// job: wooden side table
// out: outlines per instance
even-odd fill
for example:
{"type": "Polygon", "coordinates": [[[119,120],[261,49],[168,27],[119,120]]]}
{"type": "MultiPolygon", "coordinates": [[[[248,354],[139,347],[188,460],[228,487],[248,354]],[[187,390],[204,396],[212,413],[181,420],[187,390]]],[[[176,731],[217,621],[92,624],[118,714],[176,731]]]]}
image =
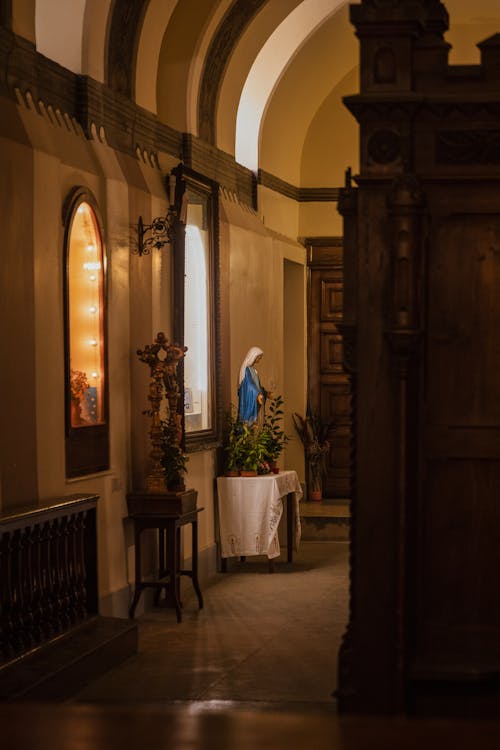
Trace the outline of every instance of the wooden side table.
{"type": "Polygon", "coordinates": [[[182,493],[153,494],[149,493],[132,493],[127,496],[129,515],[134,524],[135,554],[135,591],[128,615],[133,620],[142,591],[147,588],[155,588],[155,603],[158,603],[161,591],[165,589],[167,599],[175,609],[178,623],[182,621],[180,594],[180,577],[184,575],[190,577],[199,602],[199,609],[203,608],[203,600],[198,580],[198,514],[204,509],[196,507],[196,493],[193,489],[182,493]],[[159,555],[158,578],[154,581],[144,581],[142,577],[141,558],[141,534],[144,529],[158,529],[159,537],[159,555]],[[180,569],[180,528],[188,523],[192,525],[192,569],[188,570],[180,569]]]}

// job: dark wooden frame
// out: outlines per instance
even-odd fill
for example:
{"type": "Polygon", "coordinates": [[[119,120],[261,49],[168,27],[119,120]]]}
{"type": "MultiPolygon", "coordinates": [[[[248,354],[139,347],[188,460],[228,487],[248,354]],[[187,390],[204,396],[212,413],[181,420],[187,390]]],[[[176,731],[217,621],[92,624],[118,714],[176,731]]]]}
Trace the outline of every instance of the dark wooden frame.
{"type": "MultiPolygon", "coordinates": [[[[208,304],[209,344],[209,358],[210,428],[184,435],[185,449],[189,452],[213,448],[220,444],[222,424],[220,320],[220,279],[219,256],[219,184],[180,164],[174,171],[177,178],[177,203],[182,197],[182,193],[187,189],[195,191],[207,198],[207,220],[209,227],[208,274],[209,300],[208,304]]],[[[173,326],[175,342],[184,346],[185,264],[185,225],[177,221],[173,248],[174,270],[174,315],[173,326]]],[[[184,391],[184,376],[183,363],[178,369],[178,378],[182,394],[184,391]]],[[[184,410],[183,398],[180,407],[184,410]]]]}
{"type": "Polygon", "coordinates": [[[78,185],[69,193],[63,207],[62,218],[64,229],[63,259],[64,263],[64,345],[65,421],[66,477],[73,478],[109,470],[109,383],[107,321],[107,292],[106,249],[102,222],[96,200],[87,188],[78,185]],[[88,203],[93,210],[100,237],[103,261],[103,307],[101,315],[102,333],[104,350],[103,357],[104,374],[103,405],[103,423],[76,428],[71,427],[70,351],[69,308],[69,242],[75,213],[82,202],[88,203]]]}

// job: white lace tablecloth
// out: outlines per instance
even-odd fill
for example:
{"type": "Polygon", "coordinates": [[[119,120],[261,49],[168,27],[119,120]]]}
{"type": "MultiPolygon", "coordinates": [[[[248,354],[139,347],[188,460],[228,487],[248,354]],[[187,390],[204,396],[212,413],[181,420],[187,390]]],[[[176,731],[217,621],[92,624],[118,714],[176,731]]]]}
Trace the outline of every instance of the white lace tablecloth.
{"type": "Polygon", "coordinates": [[[253,477],[219,477],[217,481],[221,556],[225,557],[259,555],[264,554],[270,559],[277,557],[280,553],[278,534],[278,526],[283,513],[283,497],[294,492],[295,512],[294,547],[298,548],[301,533],[299,507],[302,491],[296,471],[288,470],[276,474],[253,477]]]}

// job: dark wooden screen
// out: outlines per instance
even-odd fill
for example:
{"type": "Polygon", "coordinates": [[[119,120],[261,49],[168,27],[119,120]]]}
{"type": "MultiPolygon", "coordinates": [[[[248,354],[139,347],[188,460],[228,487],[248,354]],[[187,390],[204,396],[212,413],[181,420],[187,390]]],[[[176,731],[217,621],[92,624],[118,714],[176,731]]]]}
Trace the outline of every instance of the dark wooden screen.
{"type": "Polygon", "coordinates": [[[500,410],[499,387],[500,357],[500,216],[462,215],[438,221],[432,236],[429,255],[428,315],[424,439],[426,461],[419,534],[420,568],[420,592],[417,664],[419,669],[442,675],[448,672],[450,664],[460,663],[462,672],[479,672],[500,667],[500,599],[498,595],[498,500],[500,496],[500,410]]]}

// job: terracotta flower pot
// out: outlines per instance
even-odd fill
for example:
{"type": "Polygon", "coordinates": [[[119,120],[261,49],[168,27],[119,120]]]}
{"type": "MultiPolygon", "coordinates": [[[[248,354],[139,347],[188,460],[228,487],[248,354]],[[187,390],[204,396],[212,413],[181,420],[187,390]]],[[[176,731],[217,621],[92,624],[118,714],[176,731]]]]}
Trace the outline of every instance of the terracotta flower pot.
{"type": "Polygon", "coordinates": [[[320,488],[319,490],[315,489],[313,490],[309,490],[308,493],[308,500],[311,501],[321,501],[322,499],[322,491],[320,488]]]}
{"type": "Polygon", "coordinates": [[[243,477],[252,477],[257,476],[257,470],[241,470],[240,472],[240,476],[243,477]]]}
{"type": "Polygon", "coordinates": [[[224,474],[225,477],[238,477],[240,473],[239,470],[227,470],[224,474]]]}

